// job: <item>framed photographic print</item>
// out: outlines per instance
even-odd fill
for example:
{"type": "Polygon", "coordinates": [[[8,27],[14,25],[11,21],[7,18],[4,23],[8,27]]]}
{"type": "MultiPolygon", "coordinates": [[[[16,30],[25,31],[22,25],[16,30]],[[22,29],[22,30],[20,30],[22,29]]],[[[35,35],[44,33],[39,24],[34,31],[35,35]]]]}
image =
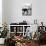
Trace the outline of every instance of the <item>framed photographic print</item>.
{"type": "Polygon", "coordinates": [[[25,16],[31,16],[32,14],[32,4],[28,5],[25,5],[22,9],[22,15],[25,16]]]}

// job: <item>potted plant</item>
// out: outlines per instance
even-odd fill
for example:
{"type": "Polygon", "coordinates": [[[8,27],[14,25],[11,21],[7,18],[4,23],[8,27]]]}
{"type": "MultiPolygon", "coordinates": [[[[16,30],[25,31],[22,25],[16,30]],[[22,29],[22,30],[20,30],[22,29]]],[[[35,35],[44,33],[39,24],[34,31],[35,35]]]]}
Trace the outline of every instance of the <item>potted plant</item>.
{"type": "Polygon", "coordinates": [[[8,31],[6,22],[4,25],[3,23],[3,31],[0,31],[0,44],[4,44],[4,41],[7,36],[8,31]]]}

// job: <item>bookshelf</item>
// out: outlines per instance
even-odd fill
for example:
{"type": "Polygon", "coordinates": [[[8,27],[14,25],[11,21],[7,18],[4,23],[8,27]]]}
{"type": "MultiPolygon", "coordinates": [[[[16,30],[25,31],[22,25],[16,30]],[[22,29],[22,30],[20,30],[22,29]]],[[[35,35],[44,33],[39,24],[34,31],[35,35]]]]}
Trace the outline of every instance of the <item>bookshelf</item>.
{"type": "Polygon", "coordinates": [[[9,25],[9,29],[11,31],[9,31],[11,36],[12,33],[12,35],[14,34],[18,35],[17,34],[19,35],[22,34],[20,35],[25,36],[26,32],[26,28],[32,26],[30,25],[9,25]]]}

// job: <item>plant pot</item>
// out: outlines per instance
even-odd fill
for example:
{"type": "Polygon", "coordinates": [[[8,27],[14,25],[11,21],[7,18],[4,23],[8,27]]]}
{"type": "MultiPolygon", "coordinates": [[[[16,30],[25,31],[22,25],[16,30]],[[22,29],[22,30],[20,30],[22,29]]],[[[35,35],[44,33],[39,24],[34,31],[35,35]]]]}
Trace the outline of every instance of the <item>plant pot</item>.
{"type": "Polygon", "coordinates": [[[0,44],[4,44],[4,42],[5,38],[0,38],[0,44]]]}

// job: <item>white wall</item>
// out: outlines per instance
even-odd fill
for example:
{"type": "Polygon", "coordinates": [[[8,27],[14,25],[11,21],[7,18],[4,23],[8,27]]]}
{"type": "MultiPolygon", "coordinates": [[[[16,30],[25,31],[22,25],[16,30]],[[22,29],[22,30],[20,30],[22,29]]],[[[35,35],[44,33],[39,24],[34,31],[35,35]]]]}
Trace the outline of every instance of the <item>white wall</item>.
{"type": "Polygon", "coordinates": [[[2,0],[0,0],[0,27],[2,27],[2,0]]]}
{"type": "Polygon", "coordinates": [[[22,16],[22,10],[21,12],[22,7],[26,4],[24,3],[31,3],[31,0],[5,0],[4,7],[4,13],[5,13],[3,17],[4,19],[2,20],[6,20],[7,23],[16,22],[20,22],[24,20],[25,20],[30,23],[30,24],[34,22],[34,19],[37,19],[38,23],[39,23],[39,25],[42,20],[46,26],[46,0],[32,0],[32,16],[22,16]],[[6,17],[6,18],[5,19],[5,17],[6,17]]]}
{"type": "MultiPolygon", "coordinates": [[[[31,22],[30,21],[29,17],[30,18],[32,19],[31,16],[26,17],[28,16],[22,16],[22,9],[26,3],[31,3],[31,0],[19,0],[21,1],[15,0],[11,0],[11,2],[7,1],[7,3],[11,3],[12,6],[10,6],[9,11],[11,7],[11,14],[9,18],[10,20],[9,22],[11,23],[12,22],[22,22],[24,20],[31,22]],[[12,18],[10,18],[10,17],[11,17],[12,18]]],[[[9,7],[8,5],[7,7],[9,7]]]]}
{"type": "Polygon", "coordinates": [[[6,11],[7,7],[6,9],[7,5],[7,4],[6,0],[2,0],[2,22],[5,23],[3,22],[8,22],[7,17],[7,9],[6,11]]]}
{"type": "Polygon", "coordinates": [[[33,7],[33,11],[34,19],[35,17],[38,21],[39,24],[42,20],[46,26],[46,0],[33,0],[33,6],[32,9],[33,7]]]}

